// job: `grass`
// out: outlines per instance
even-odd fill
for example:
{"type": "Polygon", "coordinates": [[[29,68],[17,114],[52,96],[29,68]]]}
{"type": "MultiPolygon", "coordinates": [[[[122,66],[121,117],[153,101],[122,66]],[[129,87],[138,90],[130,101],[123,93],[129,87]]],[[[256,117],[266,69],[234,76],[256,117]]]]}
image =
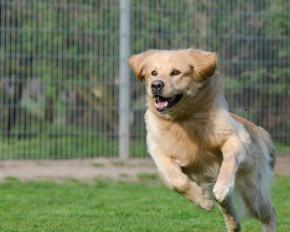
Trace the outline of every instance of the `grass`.
{"type": "MultiPolygon", "coordinates": [[[[199,209],[192,205],[184,198],[160,185],[155,178],[145,178],[139,183],[119,183],[100,181],[90,184],[86,184],[72,181],[64,183],[38,182],[23,183],[12,179],[0,184],[0,232],[7,232],[67,232],[77,232],[81,231],[90,232],[120,232],[153,232],[166,231],[170,232],[205,231],[215,232],[224,231],[223,218],[216,208],[210,213],[199,209]]],[[[278,221],[278,231],[285,232],[290,231],[290,177],[276,177],[273,187],[273,201],[276,208],[278,221]]],[[[242,223],[245,232],[260,231],[260,226],[256,221],[250,220],[242,223]]]]}

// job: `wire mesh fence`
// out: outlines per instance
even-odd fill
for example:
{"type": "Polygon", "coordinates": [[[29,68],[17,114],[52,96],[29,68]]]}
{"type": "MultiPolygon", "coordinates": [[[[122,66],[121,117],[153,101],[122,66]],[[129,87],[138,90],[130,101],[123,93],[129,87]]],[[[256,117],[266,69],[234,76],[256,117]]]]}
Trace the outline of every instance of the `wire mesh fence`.
{"type": "MultiPolygon", "coordinates": [[[[118,156],[119,80],[119,0],[0,0],[0,159],[56,159],[118,156]]],[[[290,3],[286,0],[255,0],[237,1],[225,0],[213,1],[181,0],[152,1],[130,0],[130,53],[137,53],[150,48],[165,49],[187,48],[192,46],[218,52],[219,58],[219,71],[225,78],[227,100],[232,111],[251,120],[270,131],[276,143],[290,146],[290,21],[290,3]]],[[[147,155],[145,141],[145,130],[143,117],[145,108],[144,87],[131,76],[130,84],[130,157],[143,157],[147,155]]]]}

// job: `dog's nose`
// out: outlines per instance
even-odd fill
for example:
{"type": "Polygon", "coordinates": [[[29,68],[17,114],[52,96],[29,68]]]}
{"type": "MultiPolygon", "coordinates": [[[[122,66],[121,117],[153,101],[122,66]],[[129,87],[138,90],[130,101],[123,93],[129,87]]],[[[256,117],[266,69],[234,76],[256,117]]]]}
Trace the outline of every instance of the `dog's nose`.
{"type": "Polygon", "coordinates": [[[152,91],[159,91],[163,89],[164,85],[165,85],[163,81],[159,80],[155,80],[151,83],[151,87],[152,91]]]}

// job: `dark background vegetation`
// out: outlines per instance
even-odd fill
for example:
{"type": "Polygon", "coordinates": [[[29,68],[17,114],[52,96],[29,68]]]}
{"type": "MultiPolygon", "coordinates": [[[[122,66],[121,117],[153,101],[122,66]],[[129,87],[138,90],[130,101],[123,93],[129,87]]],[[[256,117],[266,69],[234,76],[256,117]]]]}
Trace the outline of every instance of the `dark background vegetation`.
{"type": "MultiPolygon", "coordinates": [[[[117,156],[118,114],[119,0],[0,0],[0,158],[61,158],[107,156],[117,156]]],[[[290,144],[290,15],[290,4],[288,0],[249,0],[243,1],[221,0],[217,1],[179,0],[131,0],[131,54],[151,48],[167,49],[182,48],[193,46],[218,52],[219,58],[219,71],[225,78],[227,100],[232,111],[251,120],[267,129],[272,135],[279,148],[286,149],[290,144]]],[[[130,85],[131,93],[131,157],[146,156],[143,116],[145,104],[143,85],[135,81],[132,76],[130,85]]]]}

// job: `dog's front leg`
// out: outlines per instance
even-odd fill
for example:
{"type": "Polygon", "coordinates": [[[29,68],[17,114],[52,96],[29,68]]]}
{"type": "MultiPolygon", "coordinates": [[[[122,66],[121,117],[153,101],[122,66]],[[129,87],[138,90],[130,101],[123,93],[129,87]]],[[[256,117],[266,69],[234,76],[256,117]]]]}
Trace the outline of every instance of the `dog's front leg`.
{"type": "Polygon", "coordinates": [[[225,143],[222,148],[223,159],[217,179],[213,191],[215,198],[220,202],[221,202],[233,191],[235,182],[236,173],[242,160],[244,159],[245,155],[245,151],[241,142],[238,137],[234,136],[231,136],[225,143]]]}
{"type": "Polygon", "coordinates": [[[189,200],[200,207],[204,209],[209,210],[213,208],[213,203],[206,191],[203,191],[202,187],[188,178],[182,171],[180,166],[177,165],[171,158],[164,155],[159,154],[152,156],[156,164],[162,178],[169,186],[177,192],[185,196],[189,200]]]}

